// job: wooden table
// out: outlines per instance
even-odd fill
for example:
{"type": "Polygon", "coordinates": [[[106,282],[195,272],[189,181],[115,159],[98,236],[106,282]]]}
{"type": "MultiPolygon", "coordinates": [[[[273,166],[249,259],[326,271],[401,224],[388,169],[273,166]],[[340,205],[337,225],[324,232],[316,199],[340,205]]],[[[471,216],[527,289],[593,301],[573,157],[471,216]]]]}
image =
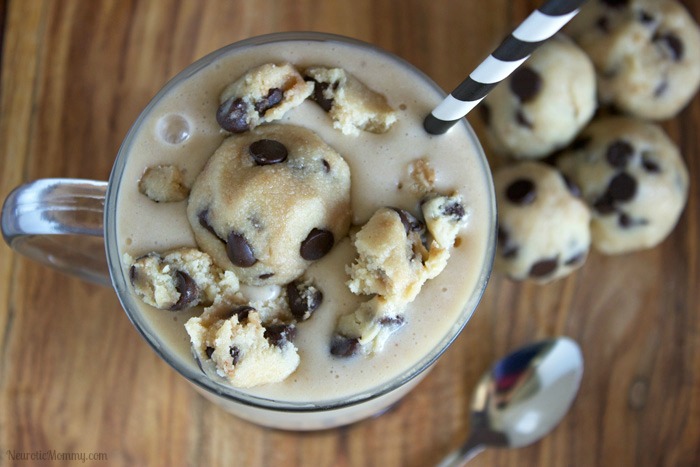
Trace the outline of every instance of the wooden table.
{"type": "MultiPolygon", "coordinates": [[[[88,284],[36,264],[0,246],[0,465],[13,465],[11,457],[28,453],[97,453],[108,459],[94,465],[120,465],[429,466],[460,443],[468,428],[468,403],[477,379],[497,357],[529,341],[563,333],[579,341],[585,357],[585,373],[580,393],[565,421],[545,440],[521,450],[486,452],[473,461],[473,466],[691,466],[700,461],[700,194],[697,182],[700,176],[700,100],[695,100],[679,117],[663,125],[684,153],[691,175],[690,198],[684,214],[670,238],[652,250],[615,257],[592,253],[582,270],[552,285],[517,284],[495,274],[472,321],[428,377],[394,411],[346,428],[316,433],[296,434],[263,429],[230,416],[197,395],[185,381],[156,356],[129,323],[112,290],[88,284]]],[[[11,0],[0,2],[2,73],[0,124],[0,200],[17,184],[41,177],[107,178],[122,137],[141,109],[166,80],[195,59],[227,43],[258,34],[286,30],[316,30],[338,33],[369,41],[398,54],[429,73],[444,89],[452,89],[539,1],[264,0],[202,1],[172,0],[11,0]]],[[[700,19],[700,0],[684,2],[700,19]]]]}

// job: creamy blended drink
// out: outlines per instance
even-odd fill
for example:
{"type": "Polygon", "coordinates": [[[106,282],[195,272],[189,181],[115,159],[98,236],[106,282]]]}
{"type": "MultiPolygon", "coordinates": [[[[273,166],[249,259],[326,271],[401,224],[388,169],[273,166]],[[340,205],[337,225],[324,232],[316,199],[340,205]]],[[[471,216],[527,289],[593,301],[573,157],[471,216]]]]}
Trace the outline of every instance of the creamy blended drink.
{"type": "Polygon", "coordinates": [[[265,425],[296,429],[317,429],[348,423],[376,412],[401,397],[459,333],[476,306],[489,276],[494,247],[495,211],[490,174],[477,140],[465,122],[444,135],[431,136],[423,129],[422,120],[444,97],[438,88],[409,65],[368,45],[333,36],[300,33],[259,38],[236,45],[189,69],[159,94],[137,122],[122,148],[111,189],[116,200],[116,250],[110,254],[123,268],[112,279],[126,284],[120,298],[136,326],[163,357],[209,396],[239,415],[265,425]]]}

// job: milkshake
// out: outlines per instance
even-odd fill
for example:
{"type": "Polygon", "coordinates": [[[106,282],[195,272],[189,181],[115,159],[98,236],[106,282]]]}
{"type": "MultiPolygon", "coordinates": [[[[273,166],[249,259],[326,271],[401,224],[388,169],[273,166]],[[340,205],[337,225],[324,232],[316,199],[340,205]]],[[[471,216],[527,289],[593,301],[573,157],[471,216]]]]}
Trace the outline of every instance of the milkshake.
{"type": "MultiPolygon", "coordinates": [[[[404,62],[362,44],[332,36],[293,34],[282,37],[264,38],[235,46],[191,67],[160,93],[135,124],[122,148],[113,175],[107,207],[116,209],[115,221],[107,220],[107,230],[116,237],[116,245],[108,250],[111,263],[122,267],[112,275],[130,318],[154,348],[208,397],[241,416],[269,426],[297,429],[325,428],[355,421],[392,403],[418,382],[417,375],[430,366],[463,327],[479,300],[490,271],[494,245],[494,198],[488,166],[473,133],[465,123],[438,137],[426,134],[422,120],[444,97],[432,83],[404,62]],[[296,323],[294,342],[300,361],[283,381],[237,389],[203,371],[184,325],[204,312],[202,306],[166,311],[148,305],[133,295],[133,271],[123,258],[138,258],[151,253],[199,247],[188,211],[186,196],[160,203],[148,197],[139,183],[149,167],[178,167],[178,184],[191,188],[213,155],[230,134],[222,130],[217,118],[222,91],[252,68],[272,63],[288,63],[301,70],[319,66],[342,69],[384,97],[394,112],[395,120],[385,132],[360,131],[346,132],[336,126],[321,104],[305,98],[273,123],[261,122],[260,129],[289,125],[313,132],[346,162],[350,178],[347,236],[335,235],[332,247],[305,269],[302,276],[322,292],[323,301],[308,319],[296,323]],[[422,200],[421,184],[429,184],[431,192],[447,193],[462,200],[465,213],[442,271],[424,282],[402,312],[402,326],[391,333],[378,351],[341,358],[329,350],[340,318],[358,308],[369,297],[353,293],[348,286],[350,270],[356,255],[353,235],[385,206],[397,211],[419,213],[422,200]]],[[[265,273],[261,283],[240,283],[240,293],[252,301],[267,300],[280,293],[280,286],[264,284],[265,273]]]]}

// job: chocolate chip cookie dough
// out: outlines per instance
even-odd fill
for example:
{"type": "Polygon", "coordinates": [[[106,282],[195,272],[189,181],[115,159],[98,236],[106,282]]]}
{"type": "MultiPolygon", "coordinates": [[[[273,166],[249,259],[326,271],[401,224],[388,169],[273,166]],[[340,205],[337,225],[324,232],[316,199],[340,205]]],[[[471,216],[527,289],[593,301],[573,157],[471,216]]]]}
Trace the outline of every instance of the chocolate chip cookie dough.
{"type": "Polygon", "coordinates": [[[545,157],[551,153],[568,145],[592,117],[597,107],[595,73],[593,65],[585,53],[570,39],[560,34],[541,45],[524,64],[492,91],[480,105],[480,110],[484,118],[491,147],[498,152],[519,159],[536,159],[545,157]]]}
{"type": "Polygon", "coordinates": [[[612,105],[625,113],[644,119],[661,120],[674,117],[689,101],[696,92],[700,83],[700,29],[685,8],[675,0],[591,0],[572,21],[566,30],[590,56],[597,70],[599,97],[602,103],[612,105]]]}
{"type": "Polygon", "coordinates": [[[249,305],[211,307],[202,316],[190,319],[185,325],[191,340],[195,355],[204,372],[222,377],[236,387],[247,388],[281,381],[288,377],[298,366],[300,359],[296,348],[292,342],[296,329],[293,324],[277,323],[264,325],[259,312],[249,305]]]}
{"type": "Polygon", "coordinates": [[[222,268],[233,271],[242,282],[255,285],[285,284],[300,276],[310,263],[323,257],[333,247],[334,242],[347,234],[350,223],[350,171],[344,159],[314,133],[304,128],[290,125],[269,124],[225,140],[196,179],[191,191],[187,210],[190,223],[200,248],[212,256],[222,268]]]}
{"type": "Polygon", "coordinates": [[[211,305],[217,297],[229,290],[235,292],[239,287],[239,282],[235,275],[216,266],[210,256],[195,248],[180,248],[161,254],[153,252],[135,259],[128,255],[123,258],[125,264],[130,265],[130,281],[137,296],[146,303],[156,308],[174,311],[201,305],[211,305]]]}
{"type": "Polygon", "coordinates": [[[357,252],[356,260],[345,269],[349,275],[348,287],[355,294],[373,296],[355,310],[340,317],[330,345],[331,353],[339,357],[347,357],[360,353],[368,355],[381,351],[390,335],[406,322],[405,308],[420,292],[425,282],[438,276],[445,267],[460,230],[468,221],[468,214],[461,197],[433,194],[421,204],[423,222],[405,210],[392,208],[379,209],[354,237],[353,243],[357,252]]]}
{"type": "Polygon", "coordinates": [[[294,66],[288,63],[279,64],[269,63],[252,69],[225,88],[220,97],[220,105],[216,115],[217,121],[224,130],[233,133],[240,133],[254,128],[263,123],[278,120],[290,109],[302,103],[313,92],[313,84],[306,82],[294,66]]]}
{"type": "Polygon", "coordinates": [[[525,161],[501,168],[494,175],[498,212],[498,245],[494,268],[516,280],[530,279],[540,283],[546,283],[566,275],[583,265],[589,251],[591,236],[589,224],[591,216],[587,205],[578,198],[564,177],[554,168],[541,162],[525,161]]]}
{"type": "Polygon", "coordinates": [[[623,253],[653,247],[662,241],[673,229],[687,201],[688,185],[688,171],[677,147],[658,125],[626,117],[608,117],[595,120],[585,129],[569,151],[565,152],[557,161],[558,166],[581,190],[583,197],[592,209],[592,241],[595,248],[606,254],[623,253]]]}
{"type": "Polygon", "coordinates": [[[329,115],[333,121],[333,126],[347,135],[353,135],[363,131],[367,131],[375,133],[386,133],[397,119],[396,114],[389,104],[384,96],[375,92],[341,68],[311,67],[305,70],[305,74],[314,84],[313,98],[329,115]]]}

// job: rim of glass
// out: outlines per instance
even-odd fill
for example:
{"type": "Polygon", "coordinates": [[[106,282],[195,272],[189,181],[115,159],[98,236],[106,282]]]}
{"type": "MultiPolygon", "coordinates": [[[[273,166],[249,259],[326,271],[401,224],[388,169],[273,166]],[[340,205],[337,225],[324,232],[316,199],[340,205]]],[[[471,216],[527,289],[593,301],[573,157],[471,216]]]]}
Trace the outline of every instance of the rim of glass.
{"type": "Polygon", "coordinates": [[[411,70],[432,86],[443,97],[446,93],[424,73],[401,57],[364,41],[340,35],[318,32],[299,31],[267,34],[253,37],[230,44],[214,51],[199,59],[178,73],[163,86],[141,112],[130,128],[121,145],[111,172],[105,202],[105,243],[108,263],[112,282],[122,306],[132,324],[151,347],[165,362],[192,383],[217,396],[250,407],[281,412],[316,412],[340,409],[376,399],[402,386],[425,371],[437,360],[456,338],[467,324],[482,297],[492,271],[496,242],[496,208],[494,188],[489,165],[479,140],[465,118],[458,123],[464,126],[469,135],[480,163],[487,187],[490,191],[488,218],[493,228],[489,230],[486,248],[478,281],[455,324],[425,357],[395,379],[350,398],[335,399],[318,402],[300,402],[278,401],[251,395],[210,379],[201,370],[180,364],[178,357],[168,354],[156,337],[152,335],[145,320],[131,310],[136,307],[133,297],[129,290],[127,273],[121,266],[121,260],[116,239],[116,216],[109,213],[116,213],[119,188],[129,149],[138,129],[154,107],[171,88],[210,65],[219,57],[238,49],[282,41],[319,42],[336,42],[363,47],[397,62],[411,70]]]}

